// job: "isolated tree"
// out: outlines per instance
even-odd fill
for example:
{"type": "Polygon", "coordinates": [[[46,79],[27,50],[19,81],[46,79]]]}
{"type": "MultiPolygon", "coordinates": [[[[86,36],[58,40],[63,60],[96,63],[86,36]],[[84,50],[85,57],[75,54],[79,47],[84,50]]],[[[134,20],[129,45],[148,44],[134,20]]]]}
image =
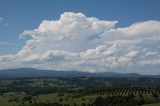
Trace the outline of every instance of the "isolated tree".
{"type": "Polygon", "coordinates": [[[73,106],[77,106],[76,102],[75,104],[74,102],[73,106]]]}
{"type": "Polygon", "coordinates": [[[153,93],[152,95],[157,101],[159,97],[160,96],[156,93],[153,93]]]}
{"type": "Polygon", "coordinates": [[[61,98],[60,97],[59,102],[63,102],[63,98],[61,98]]]}

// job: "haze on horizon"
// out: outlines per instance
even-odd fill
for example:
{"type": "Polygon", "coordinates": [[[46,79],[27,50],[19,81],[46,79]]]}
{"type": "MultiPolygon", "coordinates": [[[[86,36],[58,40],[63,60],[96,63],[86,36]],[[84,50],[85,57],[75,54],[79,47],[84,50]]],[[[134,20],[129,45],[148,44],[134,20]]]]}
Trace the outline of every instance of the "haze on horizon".
{"type": "Polygon", "coordinates": [[[71,3],[64,1],[53,1],[49,0],[45,1],[26,1],[22,2],[18,0],[13,1],[1,1],[0,6],[0,69],[25,68],[47,69],[60,70],[74,70],[92,72],[103,72],[110,71],[115,72],[149,74],[160,74],[160,16],[159,12],[160,8],[160,1],[155,1],[135,0],[134,2],[130,0],[121,2],[114,0],[108,0],[97,1],[75,2],[70,0],[71,3]],[[91,4],[89,9],[89,4],[91,4]]]}

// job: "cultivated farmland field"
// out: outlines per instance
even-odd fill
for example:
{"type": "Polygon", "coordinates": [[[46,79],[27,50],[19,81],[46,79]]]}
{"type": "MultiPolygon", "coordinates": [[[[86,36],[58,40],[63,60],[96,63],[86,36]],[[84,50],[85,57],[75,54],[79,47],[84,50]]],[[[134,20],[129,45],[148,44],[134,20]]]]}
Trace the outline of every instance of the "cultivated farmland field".
{"type": "Polygon", "coordinates": [[[159,78],[105,78],[99,77],[101,78],[91,77],[48,77],[44,78],[41,77],[37,78],[28,78],[6,79],[1,79],[0,82],[0,102],[2,106],[103,106],[101,105],[108,106],[159,106],[160,100],[160,84],[158,83],[160,80],[159,78]],[[150,104],[151,105],[146,105],[146,104],[150,104]]]}

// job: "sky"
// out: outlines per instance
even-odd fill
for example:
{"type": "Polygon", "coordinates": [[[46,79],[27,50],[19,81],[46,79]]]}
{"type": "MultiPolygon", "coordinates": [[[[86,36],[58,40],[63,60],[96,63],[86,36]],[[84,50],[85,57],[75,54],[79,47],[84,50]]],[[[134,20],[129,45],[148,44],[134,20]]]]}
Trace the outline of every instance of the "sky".
{"type": "Polygon", "coordinates": [[[32,68],[43,69],[66,70],[74,70],[92,72],[97,72],[112,71],[125,73],[128,72],[144,74],[160,74],[160,35],[160,13],[159,15],[160,7],[160,0],[84,0],[86,1],[78,0],[13,0],[15,1],[7,0],[0,0],[0,69],[17,68],[32,68]]]}

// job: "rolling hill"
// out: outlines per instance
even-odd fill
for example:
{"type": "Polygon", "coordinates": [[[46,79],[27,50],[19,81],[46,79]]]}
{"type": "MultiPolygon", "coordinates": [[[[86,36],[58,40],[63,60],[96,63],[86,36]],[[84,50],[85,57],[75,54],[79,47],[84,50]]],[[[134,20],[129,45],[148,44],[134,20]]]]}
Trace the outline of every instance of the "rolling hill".
{"type": "MultiPolygon", "coordinates": [[[[87,72],[75,71],[64,71],[48,70],[41,70],[30,68],[21,68],[17,69],[12,69],[0,70],[0,78],[11,78],[28,77],[148,77],[152,76],[153,77],[152,75],[148,76],[149,75],[142,75],[135,73],[121,73],[111,72],[107,72],[91,73],[87,72]]],[[[156,77],[160,77],[158,76],[153,76],[156,77]]]]}

